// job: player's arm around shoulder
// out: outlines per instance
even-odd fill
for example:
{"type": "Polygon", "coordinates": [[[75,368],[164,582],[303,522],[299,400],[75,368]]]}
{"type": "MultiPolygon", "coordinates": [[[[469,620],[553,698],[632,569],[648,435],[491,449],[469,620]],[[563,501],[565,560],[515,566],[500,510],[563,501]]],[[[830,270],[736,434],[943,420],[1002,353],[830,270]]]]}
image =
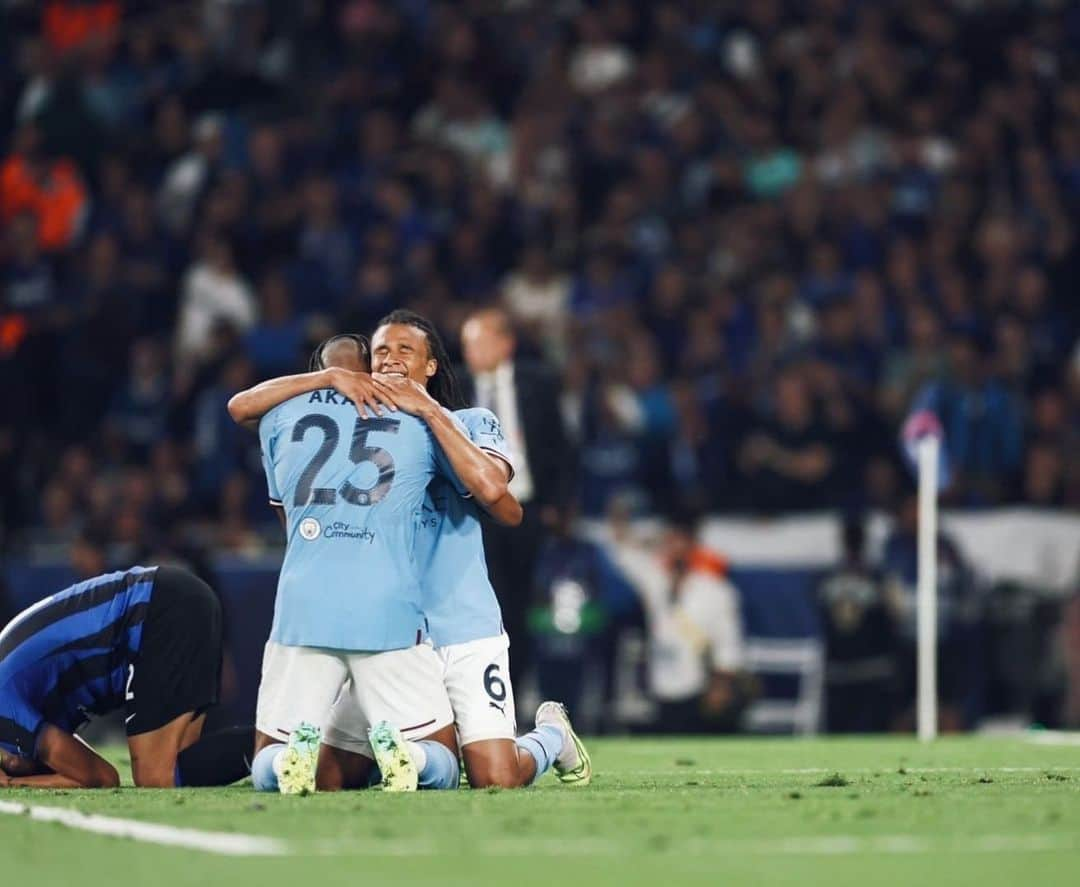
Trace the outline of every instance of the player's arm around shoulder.
{"type": "Polygon", "coordinates": [[[252,430],[257,430],[261,419],[271,410],[292,398],[323,388],[334,388],[354,401],[360,415],[366,417],[369,409],[373,415],[382,415],[384,406],[392,410],[395,406],[392,393],[387,385],[374,379],[368,373],[354,372],[336,367],[267,380],[232,396],[227,405],[230,416],[236,423],[252,430]]]}
{"type": "Polygon", "coordinates": [[[481,449],[471,440],[465,427],[450,413],[443,408],[421,385],[409,380],[391,377],[383,377],[392,388],[398,408],[420,419],[430,430],[461,486],[487,509],[495,505],[508,493],[509,471],[507,466],[481,449]]]}
{"type": "Polygon", "coordinates": [[[275,378],[267,380],[235,394],[228,400],[227,407],[230,417],[237,423],[251,430],[257,430],[260,422],[264,415],[277,406],[294,397],[321,388],[331,387],[331,370],[321,370],[313,372],[275,378]]]}

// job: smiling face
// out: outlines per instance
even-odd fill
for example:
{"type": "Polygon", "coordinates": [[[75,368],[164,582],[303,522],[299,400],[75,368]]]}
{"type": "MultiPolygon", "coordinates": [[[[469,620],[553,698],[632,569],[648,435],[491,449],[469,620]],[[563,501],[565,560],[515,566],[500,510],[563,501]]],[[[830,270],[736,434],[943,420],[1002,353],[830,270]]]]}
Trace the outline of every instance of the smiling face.
{"type": "Polygon", "coordinates": [[[426,387],[430,379],[438,369],[438,362],[432,357],[426,335],[422,330],[408,324],[386,324],[377,329],[372,340],[372,372],[404,376],[426,387]]]}

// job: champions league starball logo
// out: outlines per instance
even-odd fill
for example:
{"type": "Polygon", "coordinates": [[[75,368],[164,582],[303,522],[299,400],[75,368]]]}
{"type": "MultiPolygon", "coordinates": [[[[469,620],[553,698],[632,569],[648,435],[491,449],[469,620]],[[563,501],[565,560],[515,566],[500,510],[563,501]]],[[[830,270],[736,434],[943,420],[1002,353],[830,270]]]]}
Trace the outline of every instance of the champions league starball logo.
{"type": "Polygon", "coordinates": [[[302,538],[309,541],[318,538],[321,532],[321,525],[317,519],[310,517],[306,517],[299,523],[299,533],[302,538]]]}

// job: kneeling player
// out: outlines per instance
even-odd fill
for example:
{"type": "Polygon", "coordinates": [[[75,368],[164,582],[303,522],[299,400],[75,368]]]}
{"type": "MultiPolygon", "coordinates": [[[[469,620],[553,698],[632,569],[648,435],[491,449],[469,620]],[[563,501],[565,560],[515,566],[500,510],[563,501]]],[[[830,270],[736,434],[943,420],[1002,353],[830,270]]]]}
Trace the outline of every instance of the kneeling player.
{"type": "Polygon", "coordinates": [[[137,567],[88,579],[43,600],[19,614],[0,634],[0,785],[54,788],[90,788],[119,786],[117,770],[74,734],[91,717],[124,708],[133,778],[137,787],[228,784],[246,776],[245,755],[253,736],[251,728],[223,731],[200,741],[206,710],[218,701],[222,650],[221,605],[212,590],[197,577],[176,567],[137,567]]]}
{"type": "MultiPolygon", "coordinates": [[[[589,784],[592,764],[561,705],[546,702],[537,713],[536,730],[515,740],[515,716],[506,637],[497,600],[486,571],[478,503],[500,522],[515,525],[521,520],[521,507],[506,489],[512,470],[498,421],[489,410],[457,410],[455,417],[464,424],[472,448],[452,447],[451,463],[461,476],[473,479],[486,472],[496,478],[481,495],[463,499],[450,483],[438,481],[429,489],[417,541],[416,563],[424,570],[423,591],[425,614],[440,658],[471,785],[517,787],[530,784],[553,765],[564,783],[589,784]],[[477,456],[483,471],[471,470],[477,456]]],[[[379,346],[375,362],[386,375],[381,380],[367,375],[366,354],[341,363],[320,348],[308,374],[272,380],[234,397],[229,410],[237,421],[248,425],[288,398],[331,384],[349,395],[360,411],[379,412],[381,403],[438,423],[445,418],[442,408],[458,407],[454,381],[430,392],[430,365],[448,367],[438,334],[422,317],[410,312],[396,312],[382,321],[376,334],[379,346]],[[325,367],[332,364],[354,371],[328,378],[325,367]],[[390,383],[390,376],[406,377],[390,383]]],[[[366,779],[369,722],[347,693],[341,696],[331,715],[319,772],[323,788],[359,787],[366,779]]],[[[412,742],[406,743],[420,771],[429,757],[412,742]]],[[[457,443],[434,428],[441,443],[457,443]]],[[[400,774],[406,783],[423,777],[400,774]]],[[[393,735],[389,740],[397,747],[403,738],[393,735]]],[[[255,774],[266,770],[256,758],[255,774]]]]}
{"type": "MultiPolygon", "coordinates": [[[[547,701],[536,712],[535,730],[516,738],[514,695],[510,677],[509,640],[502,627],[501,610],[487,572],[481,525],[481,509],[474,497],[464,498],[446,480],[437,477],[429,488],[415,554],[422,573],[423,607],[433,642],[443,665],[443,678],[453,710],[461,751],[471,786],[514,788],[530,785],[552,766],[563,784],[588,786],[592,775],[591,760],[561,704],[547,701]]],[[[383,319],[373,337],[373,371],[405,377],[392,387],[397,408],[428,420],[442,416],[442,406],[429,390],[423,370],[426,360],[445,353],[437,333],[426,320],[412,312],[398,311],[383,319]]],[[[498,419],[486,409],[458,409],[453,415],[463,424],[473,444],[483,452],[507,485],[512,477],[512,461],[498,419]]],[[[325,742],[336,747],[337,766],[348,773],[351,749],[347,734],[363,735],[363,720],[357,707],[344,695],[334,707],[325,742]]],[[[506,514],[506,498],[521,509],[509,492],[499,507],[506,514]]]]}

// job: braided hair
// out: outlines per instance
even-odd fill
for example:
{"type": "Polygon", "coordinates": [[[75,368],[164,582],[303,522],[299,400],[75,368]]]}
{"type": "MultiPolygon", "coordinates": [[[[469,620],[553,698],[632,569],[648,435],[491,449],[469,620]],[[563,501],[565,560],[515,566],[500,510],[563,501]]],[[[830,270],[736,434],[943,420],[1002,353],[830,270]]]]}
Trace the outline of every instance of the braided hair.
{"type": "Polygon", "coordinates": [[[354,333],[341,333],[330,337],[319,344],[314,350],[309,361],[309,372],[314,372],[326,369],[325,358],[325,351],[331,345],[341,341],[351,341],[356,345],[362,362],[369,367],[371,361],[370,348],[367,338],[362,335],[354,333]]]}
{"type": "Polygon", "coordinates": [[[425,334],[430,358],[436,360],[437,366],[435,374],[429,378],[427,388],[432,397],[445,408],[452,410],[462,409],[467,405],[444,343],[434,325],[420,314],[407,309],[396,309],[381,319],[375,331],[385,326],[401,324],[410,326],[425,334]]]}

